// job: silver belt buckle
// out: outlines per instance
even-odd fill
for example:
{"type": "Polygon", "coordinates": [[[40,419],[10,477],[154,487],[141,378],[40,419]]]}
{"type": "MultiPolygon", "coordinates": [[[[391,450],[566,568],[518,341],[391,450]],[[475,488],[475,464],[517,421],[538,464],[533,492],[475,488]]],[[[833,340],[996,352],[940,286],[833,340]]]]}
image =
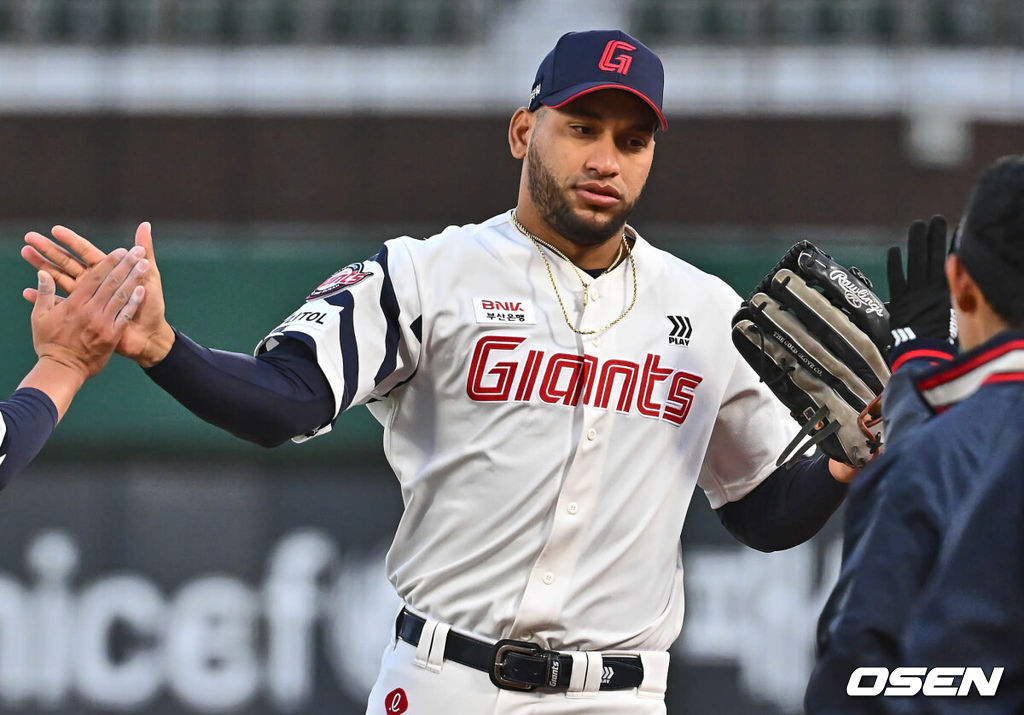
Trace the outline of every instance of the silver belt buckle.
{"type": "Polygon", "coordinates": [[[504,689],[522,691],[532,691],[539,685],[509,679],[503,674],[505,656],[510,653],[514,653],[529,656],[543,658],[548,662],[545,672],[550,672],[552,655],[557,657],[557,653],[545,650],[535,643],[505,639],[497,642],[494,647],[494,654],[493,665],[489,673],[491,682],[498,687],[504,689]]]}

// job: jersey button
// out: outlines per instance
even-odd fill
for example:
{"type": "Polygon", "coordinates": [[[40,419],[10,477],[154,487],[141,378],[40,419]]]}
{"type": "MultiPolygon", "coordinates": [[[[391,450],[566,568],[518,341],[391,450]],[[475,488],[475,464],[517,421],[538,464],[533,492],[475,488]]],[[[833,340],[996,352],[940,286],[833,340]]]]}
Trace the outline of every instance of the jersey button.
{"type": "Polygon", "coordinates": [[[553,583],[555,579],[554,574],[550,572],[546,572],[543,576],[542,580],[543,580],[544,584],[549,585],[553,583]]]}
{"type": "Polygon", "coordinates": [[[597,433],[596,429],[591,428],[587,431],[586,436],[588,440],[592,441],[596,439],[597,433]]]}
{"type": "Polygon", "coordinates": [[[600,295],[596,288],[591,287],[588,291],[589,298],[595,301],[599,299],[600,295]]]}
{"type": "Polygon", "coordinates": [[[596,337],[592,339],[592,345],[597,348],[600,344],[600,340],[596,337]]]}
{"type": "Polygon", "coordinates": [[[568,505],[567,510],[569,514],[574,515],[578,512],[578,507],[577,503],[573,502],[568,505]]]}

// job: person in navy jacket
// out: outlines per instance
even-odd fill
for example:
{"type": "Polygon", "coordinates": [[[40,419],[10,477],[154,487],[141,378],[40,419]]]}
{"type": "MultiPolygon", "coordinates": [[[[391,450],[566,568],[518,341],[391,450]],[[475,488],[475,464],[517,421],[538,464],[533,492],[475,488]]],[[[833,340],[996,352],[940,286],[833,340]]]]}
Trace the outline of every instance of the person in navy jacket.
{"type": "MultiPolygon", "coordinates": [[[[891,354],[893,377],[882,398],[888,438],[884,454],[857,476],[848,497],[841,574],[818,622],[818,658],[804,699],[807,713],[904,712],[1024,712],[1024,478],[1024,291],[1024,156],[1003,157],[984,172],[975,185],[949,254],[945,259],[945,222],[939,217],[910,227],[907,278],[903,277],[900,253],[890,253],[889,272],[893,334],[898,343],[891,354]],[[919,667],[922,675],[934,667],[981,667],[990,684],[996,668],[1003,668],[994,696],[982,696],[975,686],[963,695],[851,696],[846,693],[854,671],[861,667],[897,668],[902,666],[919,667]],[[947,317],[950,295],[956,318],[951,331],[947,317]],[[952,346],[958,331],[963,352],[957,356],[952,346]]],[[[962,683],[953,677],[951,693],[962,683]]]]}

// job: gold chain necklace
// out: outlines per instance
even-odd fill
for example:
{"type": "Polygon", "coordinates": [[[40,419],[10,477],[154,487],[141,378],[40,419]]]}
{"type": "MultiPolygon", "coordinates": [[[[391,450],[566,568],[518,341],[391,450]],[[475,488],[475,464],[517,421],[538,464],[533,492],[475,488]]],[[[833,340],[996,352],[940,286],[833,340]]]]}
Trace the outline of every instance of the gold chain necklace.
{"type": "Polygon", "coordinates": [[[580,329],[571,322],[566,308],[557,286],[550,263],[545,255],[542,245],[549,248],[569,263],[583,286],[583,305],[587,305],[589,298],[589,290],[590,284],[583,279],[580,269],[558,248],[543,241],[531,233],[520,221],[514,208],[511,213],[511,217],[513,224],[521,233],[532,241],[537,249],[544,263],[547,273],[567,326],[574,332],[580,335],[590,335],[602,332],[610,328],[619,322],[632,310],[637,300],[637,283],[636,262],[623,232],[622,241],[613,263],[601,273],[598,277],[605,275],[617,265],[624,248],[631,267],[633,290],[632,301],[617,318],[598,329],[585,331],[580,329]]]}

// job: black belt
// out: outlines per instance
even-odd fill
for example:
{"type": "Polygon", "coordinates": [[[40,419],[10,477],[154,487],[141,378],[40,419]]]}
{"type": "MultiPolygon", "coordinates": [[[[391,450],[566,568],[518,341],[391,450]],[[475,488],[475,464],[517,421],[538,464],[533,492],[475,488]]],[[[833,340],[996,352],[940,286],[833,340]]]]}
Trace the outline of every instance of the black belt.
{"type": "MultiPolygon", "coordinates": [[[[444,658],[489,674],[492,683],[502,689],[528,691],[540,688],[564,691],[568,689],[573,667],[573,658],[569,654],[546,650],[531,642],[504,639],[492,644],[450,631],[447,637],[444,653],[444,658]]],[[[642,683],[644,674],[642,662],[638,656],[604,656],[600,690],[619,690],[636,688],[642,683]]],[[[396,636],[414,646],[418,646],[425,620],[404,608],[396,621],[396,636]]]]}

